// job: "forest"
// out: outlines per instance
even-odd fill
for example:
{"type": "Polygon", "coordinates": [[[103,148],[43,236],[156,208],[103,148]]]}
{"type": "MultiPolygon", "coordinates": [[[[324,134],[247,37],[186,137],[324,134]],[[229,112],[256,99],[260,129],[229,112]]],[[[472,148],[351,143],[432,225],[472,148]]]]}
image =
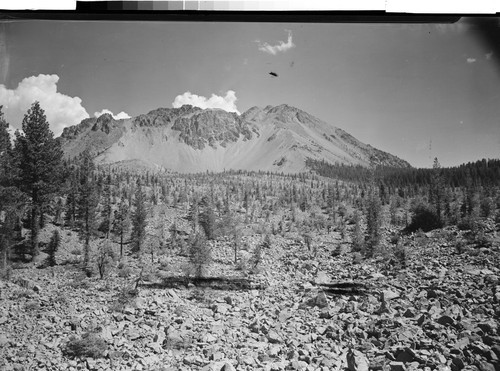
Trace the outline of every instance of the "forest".
{"type": "MultiPolygon", "coordinates": [[[[417,272],[440,269],[451,255],[468,263],[481,252],[483,269],[489,269],[496,278],[489,299],[462,294],[481,305],[492,326],[454,353],[436,346],[443,340],[440,325],[418,336],[433,346],[403,347],[405,354],[390,337],[397,330],[376,330],[377,325],[363,322],[363,336],[347,325],[340,330],[327,322],[338,313],[312,312],[325,327],[315,347],[305,347],[274,335],[285,329],[265,325],[265,320],[252,317],[249,333],[260,335],[253,340],[266,343],[266,358],[259,358],[260,347],[253,351],[253,360],[248,360],[231,345],[219,359],[200,345],[211,341],[182,346],[183,353],[171,352],[173,330],[182,328],[191,334],[200,323],[193,319],[190,327],[183,327],[178,302],[169,302],[172,321],[162,333],[163,341],[150,340],[161,349],[140,348],[142,352],[155,354],[155,360],[136,369],[181,369],[200,369],[216,362],[240,369],[310,369],[333,369],[337,359],[344,359],[338,365],[355,371],[366,369],[352,364],[361,360],[397,371],[397,362],[418,367],[448,365],[455,371],[472,364],[480,370],[498,370],[498,351],[498,310],[491,309],[498,298],[498,271],[492,270],[498,259],[500,212],[500,159],[487,159],[450,168],[441,167],[437,158],[430,169],[374,167],[370,169],[309,160],[309,172],[290,174],[230,170],[219,173],[183,174],[96,164],[90,151],[73,158],[63,155],[58,139],[53,136],[42,108],[36,101],[24,116],[21,129],[12,141],[0,105],[0,269],[3,285],[9,282],[23,288],[8,297],[11,307],[31,305],[42,314],[43,306],[56,305],[53,296],[44,304],[22,284],[47,274],[46,284],[59,294],[68,288],[54,276],[65,277],[66,284],[114,304],[102,311],[113,321],[98,328],[89,322],[63,328],[57,345],[54,334],[39,361],[21,359],[12,345],[0,366],[19,364],[45,369],[106,369],[115,362],[124,367],[136,367],[132,352],[112,341],[123,333],[103,335],[104,328],[121,316],[157,318],[152,307],[130,304],[139,299],[152,300],[150,285],[169,291],[169,301],[179,295],[195,305],[213,308],[216,321],[234,306],[233,290],[244,290],[252,307],[257,299],[271,306],[265,288],[273,283],[282,290],[288,278],[302,288],[282,298],[293,304],[293,296],[311,295],[310,281],[323,288],[310,305],[322,311],[321,292],[332,307],[339,305],[338,294],[348,290],[339,313],[356,313],[345,308],[358,300],[366,313],[372,304],[369,299],[349,299],[366,288],[357,278],[379,271],[390,280],[407,271],[408,287],[391,283],[384,295],[402,292],[410,286],[419,287],[421,280],[408,271],[419,260],[417,272]],[[314,281],[320,271],[330,272],[329,287],[314,281]],[[209,291],[218,289],[224,287],[224,301],[211,301],[209,291]],[[320,352],[321,346],[342,344],[331,357],[320,352]],[[423,263],[429,256],[445,252],[446,258],[437,257],[429,263],[423,263]],[[487,351],[472,347],[474,341],[489,347],[487,351]],[[118,349],[122,352],[117,361],[111,354],[118,349]],[[197,347],[203,355],[188,353],[197,347]],[[286,366],[268,366],[285,360],[286,366]],[[370,348],[361,347],[371,338],[370,348]],[[373,349],[386,349],[387,356],[373,349]]],[[[422,291],[443,290],[441,272],[422,291]]],[[[448,326],[447,341],[458,342],[459,325],[448,326]]],[[[373,294],[376,307],[388,305],[390,298],[373,294]]],[[[402,318],[413,314],[395,308],[388,320],[395,324],[394,310],[402,318]]],[[[254,305],[253,310],[274,319],[276,315],[254,305]]],[[[433,313],[421,320],[435,322],[433,313]]],[[[391,312],[373,313],[371,319],[391,312]]],[[[2,312],[11,323],[13,314],[2,312]]],[[[459,317],[447,314],[455,324],[459,317]]],[[[131,334],[122,336],[134,343],[131,334]]],[[[181,332],[178,341],[187,341],[181,332]]],[[[438,319],[446,323],[440,310],[438,319]]],[[[451,264],[446,270],[460,269],[451,264]]],[[[33,291],[50,290],[42,286],[33,291]]],[[[483,273],[478,273],[487,287],[483,273]]]]}

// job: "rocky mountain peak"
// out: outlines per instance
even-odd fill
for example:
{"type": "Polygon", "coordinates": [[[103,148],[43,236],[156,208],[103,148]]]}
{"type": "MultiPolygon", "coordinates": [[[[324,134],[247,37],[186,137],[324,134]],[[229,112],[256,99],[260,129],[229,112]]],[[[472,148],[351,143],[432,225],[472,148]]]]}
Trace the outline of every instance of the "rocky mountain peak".
{"type": "Polygon", "coordinates": [[[76,155],[87,147],[100,154],[102,162],[138,161],[182,172],[188,171],[193,172],[209,170],[238,169],[295,172],[307,171],[306,160],[313,159],[334,163],[351,164],[367,166],[378,165],[408,167],[408,163],[390,154],[379,150],[361,142],[346,132],[309,114],[302,110],[286,104],[276,106],[252,107],[240,115],[220,109],[203,109],[189,105],[173,108],[159,108],[131,119],[115,120],[108,114],[84,120],[78,125],[65,129],[61,138],[65,152],[70,156],[76,155]]]}

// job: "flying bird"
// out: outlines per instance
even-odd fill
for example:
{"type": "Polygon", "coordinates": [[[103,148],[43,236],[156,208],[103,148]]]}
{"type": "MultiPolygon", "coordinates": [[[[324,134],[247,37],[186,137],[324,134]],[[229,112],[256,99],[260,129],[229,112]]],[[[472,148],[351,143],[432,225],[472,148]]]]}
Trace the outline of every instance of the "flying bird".
{"type": "Polygon", "coordinates": [[[269,72],[269,76],[270,75],[274,77],[278,77],[278,74],[274,72],[270,71],[272,72],[269,72]]]}

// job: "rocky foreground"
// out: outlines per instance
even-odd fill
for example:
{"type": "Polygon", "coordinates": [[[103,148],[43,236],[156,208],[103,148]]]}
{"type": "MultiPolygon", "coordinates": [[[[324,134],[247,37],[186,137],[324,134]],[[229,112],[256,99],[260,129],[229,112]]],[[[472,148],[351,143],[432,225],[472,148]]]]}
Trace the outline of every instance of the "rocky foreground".
{"type": "MultiPolygon", "coordinates": [[[[14,269],[10,281],[0,281],[0,370],[328,370],[453,370],[500,371],[500,250],[497,239],[491,248],[463,248],[459,253],[449,237],[457,231],[435,231],[414,236],[407,240],[406,268],[400,261],[389,257],[361,260],[334,234],[319,238],[313,243],[319,248],[316,256],[299,242],[273,236],[272,247],[264,251],[263,260],[257,272],[247,275],[245,267],[235,268],[233,253],[227,243],[219,242],[214,247],[214,260],[206,272],[209,276],[248,278],[259,288],[240,290],[200,288],[191,284],[174,286],[160,280],[162,276],[181,276],[186,263],[185,258],[167,252],[155,257],[153,266],[147,253],[139,259],[129,257],[103,279],[84,277],[76,265],[68,264],[45,269],[23,266],[14,269]]],[[[250,252],[261,241],[260,236],[246,236],[250,252]]]]}

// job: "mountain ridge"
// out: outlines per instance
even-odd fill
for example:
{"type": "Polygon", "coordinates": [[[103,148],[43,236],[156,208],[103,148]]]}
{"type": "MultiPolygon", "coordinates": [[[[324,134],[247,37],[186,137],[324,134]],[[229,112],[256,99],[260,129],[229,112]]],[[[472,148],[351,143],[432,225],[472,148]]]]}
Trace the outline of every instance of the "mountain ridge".
{"type": "Polygon", "coordinates": [[[87,148],[95,155],[98,163],[105,164],[136,160],[141,163],[178,172],[222,171],[228,169],[276,171],[288,173],[307,171],[306,160],[310,158],[335,163],[368,166],[379,165],[399,167],[412,167],[409,163],[387,152],[382,151],[360,141],[344,130],[327,123],[300,109],[286,104],[276,106],[252,107],[240,115],[219,109],[202,109],[188,104],[177,108],[158,108],[132,118],[116,120],[108,113],[95,118],[89,118],[74,126],[66,128],[59,138],[66,157],[76,156],[87,148]]]}

